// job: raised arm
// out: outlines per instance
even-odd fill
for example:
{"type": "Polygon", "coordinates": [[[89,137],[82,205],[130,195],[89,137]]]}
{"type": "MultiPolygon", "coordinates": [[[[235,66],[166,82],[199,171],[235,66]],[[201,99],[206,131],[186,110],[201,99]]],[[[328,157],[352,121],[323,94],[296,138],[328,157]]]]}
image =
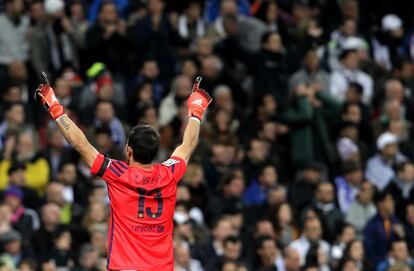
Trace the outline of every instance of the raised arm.
{"type": "Polygon", "coordinates": [[[97,150],[89,143],[84,134],[76,125],[65,113],[62,105],[60,105],[56,97],[52,88],[47,84],[41,84],[38,88],[35,93],[35,99],[40,101],[45,108],[47,109],[51,116],[56,122],[61,132],[65,138],[75,149],[80,155],[83,160],[90,168],[98,154],[97,150]]]}
{"type": "Polygon", "coordinates": [[[199,88],[201,77],[197,77],[196,81],[194,84],[192,93],[187,101],[189,121],[185,129],[182,143],[176,148],[172,155],[178,157],[182,158],[187,164],[198,143],[199,134],[202,117],[209,104],[211,103],[212,99],[204,90],[199,88]]]}

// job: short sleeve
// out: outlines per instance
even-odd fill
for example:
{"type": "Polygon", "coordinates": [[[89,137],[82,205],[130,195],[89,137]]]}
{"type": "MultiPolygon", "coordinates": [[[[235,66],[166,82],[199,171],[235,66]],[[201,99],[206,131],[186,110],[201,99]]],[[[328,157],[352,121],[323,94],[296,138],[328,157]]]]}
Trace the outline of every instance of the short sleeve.
{"type": "Polygon", "coordinates": [[[90,173],[95,176],[101,177],[102,178],[107,182],[112,182],[118,180],[124,173],[128,168],[127,164],[123,162],[117,160],[111,159],[101,154],[98,154],[90,170],[90,173]]]}
{"type": "Polygon", "coordinates": [[[167,160],[162,163],[163,166],[167,167],[167,169],[171,171],[173,178],[175,182],[179,182],[183,175],[185,174],[186,170],[187,167],[185,162],[182,158],[174,156],[172,156],[167,160]]]}

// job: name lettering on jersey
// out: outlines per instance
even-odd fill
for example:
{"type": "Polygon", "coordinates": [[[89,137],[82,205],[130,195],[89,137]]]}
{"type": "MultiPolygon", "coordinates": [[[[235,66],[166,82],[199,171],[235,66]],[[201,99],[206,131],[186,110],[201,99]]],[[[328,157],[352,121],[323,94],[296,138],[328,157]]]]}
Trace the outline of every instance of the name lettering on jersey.
{"type": "Polygon", "coordinates": [[[163,233],[165,230],[165,226],[162,224],[157,224],[155,225],[133,225],[132,228],[133,231],[141,233],[163,233]]]}
{"type": "Polygon", "coordinates": [[[174,159],[169,159],[167,160],[161,164],[164,165],[168,167],[172,166],[179,163],[181,161],[174,159]]]}
{"type": "Polygon", "coordinates": [[[141,179],[137,176],[136,175],[134,180],[136,185],[150,185],[154,186],[158,184],[158,179],[146,176],[142,177],[142,179],[141,179]]]}

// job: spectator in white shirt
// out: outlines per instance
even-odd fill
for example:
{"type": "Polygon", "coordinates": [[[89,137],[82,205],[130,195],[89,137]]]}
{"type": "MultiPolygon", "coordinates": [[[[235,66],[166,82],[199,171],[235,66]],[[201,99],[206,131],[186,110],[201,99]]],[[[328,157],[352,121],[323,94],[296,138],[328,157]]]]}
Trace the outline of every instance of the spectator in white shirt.
{"type": "Polygon", "coordinates": [[[352,48],[350,49],[345,49],[339,56],[341,64],[341,68],[335,71],[331,74],[330,83],[330,94],[337,100],[341,102],[345,101],[345,95],[347,90],[350,83],[356,83],[360,84],[363,88],[363,103],[370,104],[372,99],[373,93],[373,81],[371,76],[362,71],[358,69],[359,63],[359,59],[356,48],[352,48]]]}
{"type": "MultiPolygon", "coordinates": [[[[312,245],[317,246],[318,253],[322,254],[326,257],[319,257],[328,259],[330,250],[330,245],[325,241],[321,239],[322,233],[322,228],[320,220],[317,218],[308,218],[305,222],[302,236],[298,239],[292,242],[289,247],[299,251],[301,266],[305,266],[307,257],[312,245]]],[[[325,266],[324,267],[319,270],[324,270],[325,266]]]]}
{"type": "Polygon", "coordinates": [[[366,168],[365,176],[367,180],[371,182],[375,185],[377,189],[382,190],[390,183],[391,179],[395,177],[394,167],[401,162],[408,160],[404,155],[400,153],[398,145],[399,140],[397,136],[389,132],[384,132],[386,133],[381,134],[377,140],[377,145],[378,153],[374,156],[368,160],[366,168]]]}

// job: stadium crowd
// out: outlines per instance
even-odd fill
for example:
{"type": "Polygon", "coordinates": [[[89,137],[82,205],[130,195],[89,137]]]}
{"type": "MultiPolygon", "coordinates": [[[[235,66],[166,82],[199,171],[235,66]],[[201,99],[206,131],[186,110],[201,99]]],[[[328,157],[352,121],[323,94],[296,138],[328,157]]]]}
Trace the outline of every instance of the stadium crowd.
{"type": "Polygon", "coordinates": [[[300,271],[328,270],[355,271],[414,271],[414,65],[414,2],[402,0],[208,0],[204,1],[124,0],[4,0],[0,20],[0,153],[0,186],[2,197],[0,203],[0,271],[105,270],[109,209],[105,183],[92,175],[60,134],[56,126],[34,101],[33,93],[41,79],[41,71],[46,71],[59,99],[69,114],[82,128],[100,152],[114,158],[122,159],[129,128],[140,122],[146,122],[159,129],[161,141],[157,162],[166,160],[180,139],[187,119],[185,102],[191,91],[192,82],[197,75],[203,76],[202,87],[213,96],[214,102],[203,122],[200,143],[177,190],[177,201],[174,219],[174,251],[176,271],[300,271]]]}

